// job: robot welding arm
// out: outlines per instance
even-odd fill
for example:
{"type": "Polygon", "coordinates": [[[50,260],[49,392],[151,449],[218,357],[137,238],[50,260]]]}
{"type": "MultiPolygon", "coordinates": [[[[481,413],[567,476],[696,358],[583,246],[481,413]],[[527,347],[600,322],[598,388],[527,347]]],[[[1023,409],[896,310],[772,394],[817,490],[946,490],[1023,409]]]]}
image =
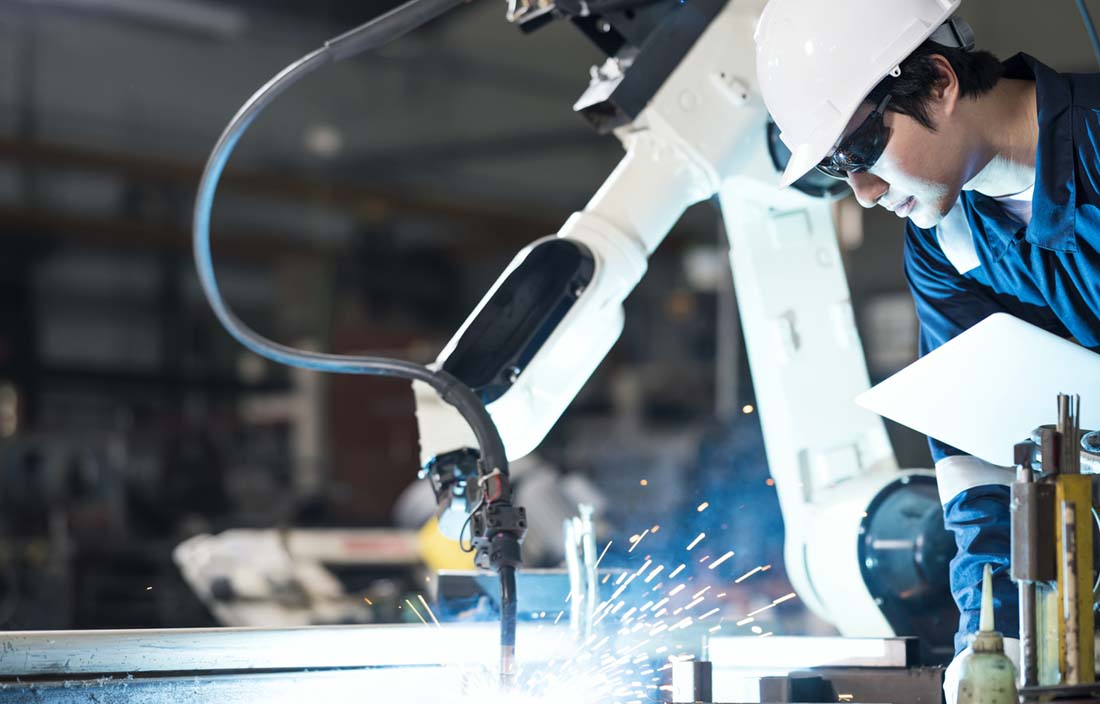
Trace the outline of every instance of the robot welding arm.
{"type": "MultiPolygon", "coordinates": [[[[647,5],[653,30],[647,33],[628,23],[599,35],[622,34],[613,44],[621,49],[593,74],[593,83],[576,108],[599,128],[613,127],[627,154],[584,210],[571,216],[557,235],[535,242],[518,255],[434,363],[477,391],[496,423],[510,459],[520,458],[538,445],[618,338],[623,326],[623,301],[646,272],[647,260],[688,206],[718,193],[729,237],[736,289],[769,462],[786,524],[786,568],[800,597],[815,612],[851,636],[888,636],[898,632],[921,633],[912,620],[933,611],[937,564],[943,521],[931,471],[899,472],[882,420],[851,403],[869,384],[835,232],[828,190],[804,184],[802,191],[778,188],[781,156],[756,86],[753,32],[764,1],[699,0],[685,5],[647,5]],[[667,72],[670,48],[687,36],[692,38],[667,72]]],[[[430,390],[416,384],[422,459],[440,504],[440,526],[445,533],[457,538],[477,499],[468,468],[477,456],[475,443],[453,412],[439,405],[430,390]]],[[[573,18],[584,32],[591,19],[573,18]]]]}

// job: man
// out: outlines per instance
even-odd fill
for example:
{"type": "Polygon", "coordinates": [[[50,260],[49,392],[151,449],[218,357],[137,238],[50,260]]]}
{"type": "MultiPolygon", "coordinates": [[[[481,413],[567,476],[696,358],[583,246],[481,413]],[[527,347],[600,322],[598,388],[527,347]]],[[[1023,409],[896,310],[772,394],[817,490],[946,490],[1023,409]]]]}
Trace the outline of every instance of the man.
{"type": "MultiPolygon", "coordinates": [[[[793,156],[782,180],[786,186],[814,168],[847,180],[863,207],[882,206],[907,219],[904,265],[921,325],[920,352],[925,354],[992,314],[1003,311],[1100,352],[1100,82],[1100,75],[1063,75],[1022,53],[1001,64],[990,54],[975,49],[966,23],[948,19],[961,3],[924,0],[770,0],[757,29],[757,68],[763,96],[793,156]]],[[[951,588],[961,613],[955,653],[965,649],[968,635],[977,630],[983,565],[995,566],[998,629],[1012,639],[1018,635],[1017,591],[1009,579],[1009,486],[1013,474],[931,439],[947,527],[955,533],[959,551],[951,566],[951,588]]],[[[1019,643],[1009,640],[1005,649],[1017,660],[1019,643]]]]}

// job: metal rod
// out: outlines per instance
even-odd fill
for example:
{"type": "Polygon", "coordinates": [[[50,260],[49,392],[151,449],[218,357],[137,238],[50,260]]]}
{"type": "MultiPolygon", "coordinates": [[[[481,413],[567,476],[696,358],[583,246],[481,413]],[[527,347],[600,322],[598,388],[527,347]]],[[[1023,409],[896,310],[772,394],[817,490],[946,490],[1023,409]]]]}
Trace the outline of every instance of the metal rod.
{"type": "MultiPolygon", "coordinates": [[[[1037,637],[1036,590],[1034,581],[1025,578],[1018,580],[1021,651],[1021,662],[1020,683],[1025,687],[1038,685],[1038,660],[1037,637]]],[[[1012,540],[1031,541],[1036,540],[1038,535],[1029,521],[1033,506],[1017,504],[1022,500],[1034,501],[1033,492],[1026,491],[1035,487],[1025,487],[1023,491],[1014,491],[1017,495],[1012,507],[1012,511],[1023,512],[1022,516],[1014,518],[1012,540]]],[[[1017,482],[1026,485],[1033,484],[1034,478],[1029,459],[1031,452],[1030,442],[1016,446],[1017,482]]],[[[1020,553],[1020,547],[1013,545],[1013,558],[1020,553]]]]}
{"type": "Polygon", "coordinates": [[[1079,638],[1078,579],[1076,527],[1076,505],[1070,502],[1062,501],[1063,569],[1063,614],[1065,622],[1066,670],[1064,684],[1075,685],[1081,682],[1081,663],[1079,638]]]}

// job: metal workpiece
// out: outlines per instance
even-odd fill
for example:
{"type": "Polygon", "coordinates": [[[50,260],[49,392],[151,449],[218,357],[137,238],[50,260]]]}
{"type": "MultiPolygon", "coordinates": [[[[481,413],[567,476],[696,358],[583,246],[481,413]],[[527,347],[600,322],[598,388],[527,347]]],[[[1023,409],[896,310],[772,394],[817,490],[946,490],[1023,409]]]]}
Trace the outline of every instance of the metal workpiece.
{"type": "MultiPolygon", "coordinates": [[[[312,627],[288,629],[199,629],[55,632],[14,632],[0,634],[0,704],[30,701],[47,704],[148,704],[179,701],[191,704],[287,704],[314,701],[353,704],[388,698],[418,704],[435,704],[443,698],[447,701],[484,701],[483,693],[498,691],[498,626],[486,624],[430,626],[417,625],[312,627]]],[[[572,656],[576,649],[566,627],[520,625],[517,637],[525,654],[524,667],[535,667],[572,656]]]]}
{"type": "Polygon", "coordinates": [[[936,667],[918,667],[914,661],[917,649],[911,639],[772,637],[764,639],[747,637],[718,637],[708,640],[707,650],[718,657],[712,659],[674,663],[672,670],[672,703],[677,704],[703,704],[756,701],[778,704],[788,702],[890,702],[894,704],[941,704],[943,669],[936,667]]]}
{"type": "Polygon", "coordinates": [[[713,702],[713,667],[711,662],[707,661],[682,661],[674,663],[672,669],[672,704],[694,704],[700,702],[713,702]]]}

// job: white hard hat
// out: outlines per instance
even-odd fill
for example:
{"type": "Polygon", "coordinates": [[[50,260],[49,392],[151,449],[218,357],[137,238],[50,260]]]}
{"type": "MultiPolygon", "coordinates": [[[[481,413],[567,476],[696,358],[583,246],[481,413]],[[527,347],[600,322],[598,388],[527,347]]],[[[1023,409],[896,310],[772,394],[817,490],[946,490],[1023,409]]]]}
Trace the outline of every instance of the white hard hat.
{"type": "Polygon", "coordinates": [[[781,183],[785,186],[793,183],[819,163],[835,145],[856,110],[873,88],[948,20],[962,0],[771,0],[761,15],[755,34],[758,81],[766,104],[792,154],[781,183]]]}

